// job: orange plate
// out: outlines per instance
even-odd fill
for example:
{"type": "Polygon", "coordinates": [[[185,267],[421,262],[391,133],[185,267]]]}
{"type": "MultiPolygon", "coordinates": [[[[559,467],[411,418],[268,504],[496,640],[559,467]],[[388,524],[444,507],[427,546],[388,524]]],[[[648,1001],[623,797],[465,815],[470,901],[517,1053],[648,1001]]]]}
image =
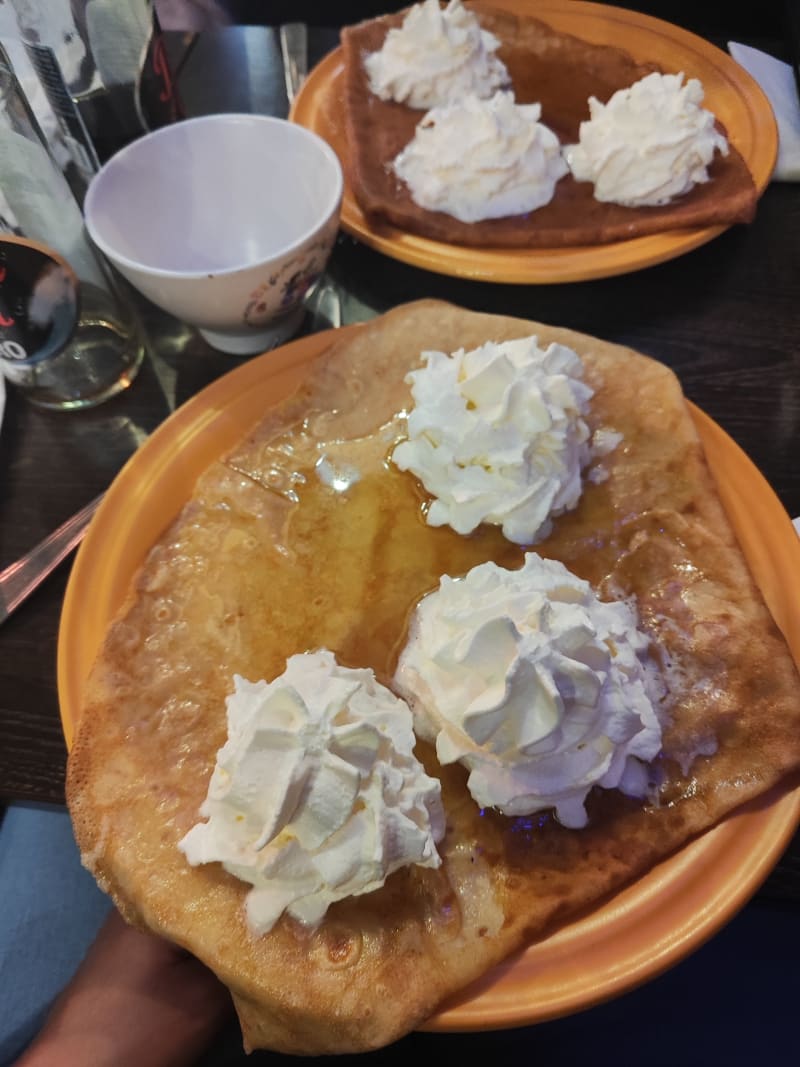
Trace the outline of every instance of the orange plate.
{"type": "MultiPolygon", "coordinates": [[[[486,976],[428,1021],[427,1030],[458,1031],[521,1026],[585,1008],[650,979],[700,945],[746,902],[782,855],[800,818],[800,791],[776,791],[718,825],[593,912],[564,926],[486,976]]],[[[307,337],[243,364],[196,395],[161,425],[129,461],[112,484],[94,518],[73,567],[65,598],[58,641],[58,683],[64,735],[70,745],[86,678],[110,620],[121,607],[143,557],[191,494],[196,479],[211,461],[230,450],[252,424],[299,383],[310,359],[358,326],[307,337]]],[[[692,413],[727,510],[758,583],[796,658],[800,662],[800,542],[780,502],[750,460],[714,422],[693,406],[692,413]]]]}
{"type": "MultiPolygon", "coordinates": [[[[603,4],[566,0],[491,0],[494,6],[521,15],[532,14],[560,30],[598,44],[612,44],[629,52],[636,60],[655,62],[664,69],[700,78],[705,90],[705,106],[717,115],[748,165],[760,195],[770,180],[777,156],[778,140],[776,123],[769,101],[752,77],[727,54],[696,35],[657,18],[603,4]]],[[[728,228],[723,226],[666,232],[606,245],[550,249],[469,248],[423,238],[387,225],[378,230],[371,227],[358,206],[350,186],[346,180],[341,217],[341,227],[367,245],[395,259],[442,274],[491,282],[537,284],[580,281],[627,273],[677,257],[711,240],[728,228]]],[[[290,118],[320,134],[337,151],[347,171],[347,147],[343,124],[343,65],[341,49],[334,50],[309,75],[292,107],[290,118]]]]}

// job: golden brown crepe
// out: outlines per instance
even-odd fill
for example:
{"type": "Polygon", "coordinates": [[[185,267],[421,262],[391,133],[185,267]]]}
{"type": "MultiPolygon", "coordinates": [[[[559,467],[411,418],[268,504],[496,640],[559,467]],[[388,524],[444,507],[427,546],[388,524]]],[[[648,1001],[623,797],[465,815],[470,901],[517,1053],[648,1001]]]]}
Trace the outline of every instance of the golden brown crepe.
{"type": "Polygon", "coordinates": [[[736,808],[800,768],[798,672],[752,580],[720,503],[678,381],[666,367],[634,351],[566,330],[423,300],[394,310],[347,336],[312,364],[301,390],[267,415],[233,453],[210,466],[178,518],[153,547],[93,669],[68,768],[68,800],[83,861],[128,918],[184,945],[211,967],[232,990],[247,1045],[297,1053],[337,1053],[378,1048],[422,1023],[444,1000],[515,950],[624,885],[736,808]],[[191,868],[176,844],[196,820],[226,728],[224,701],[236,672],[251,680],[278,676],[292,653],[326,646],[346,666],[369,666],[389,685],[413,604],[445,574],[458,575],[488,558],[514,568],[525,550],[485,526],[468,538],[423,524],[418,482],[384,462],[412,401],[405,377],[425,349],[453,350],[530,334],[571,345],[583,358],[593,398],[589,425],[621,432],[624,441],[602,461],[607,478],[587,481],[578,509],[557,519],[553,533],[536,550],[562,561],[606,597],[634,596],[643,625],[671,663],[673,687],[661,766],[664,781],[658,804],[644,804],[608,790],[589,794],[589,828],[569,831],[550,818],[513,819],[479,811],[467,792],[462,767],[439,768],[432,751],[417,745],[430,773],[441,777],[447,822],[441,870],[406,868],[373,893],[336,903],[313,934],[284,917],[270,933],[257,938],[248,931],[243,903],[248,888],[215,864],[191,868]],[[361,478],[343,493],[323,483],[313,469],[322,450],[333,464],[356,466],[361,478]]]}
{"type": "MultiPolygon", "coordinates": [[[[357,202],[372,225],[387,223],[407,231],[440,241],[476,246],[549,248],[601,244],[675,229],[724,225],[753,220],[758,195],[745,161],[732,144],[727,158],[717,154],[709,170],[710,182],[695,186],[689,193],[662,207],[631,208],[596,201],[591,182],[576,182],[570,173],[558,182],[552,202],[527,214],[467,224],[445,213],[425,210],[414,203],[407,187],[396,176],[389,165],[412,138],[423,112],[389,101],[383,101],[370,91],[362,56],[380,49],[389,29],[402,23],[405,11],[344,28],[341,38],[345,69],[345,102],[349,177],[357,202]]],[[[481,3],[467,3],[484,26],[502,41],[498,54],[508,69],[518,104],[538,102],[542,104],[542,122],[553,130],[564,144],[576,143],[580,122],[589,118],[588,98],[592,96],[605,103],[613,94],[659,68],[650,63],[637,63],[628,53],[610,46],[592,44],[551,28],[545,21],[496,9],[481,3]]]]}

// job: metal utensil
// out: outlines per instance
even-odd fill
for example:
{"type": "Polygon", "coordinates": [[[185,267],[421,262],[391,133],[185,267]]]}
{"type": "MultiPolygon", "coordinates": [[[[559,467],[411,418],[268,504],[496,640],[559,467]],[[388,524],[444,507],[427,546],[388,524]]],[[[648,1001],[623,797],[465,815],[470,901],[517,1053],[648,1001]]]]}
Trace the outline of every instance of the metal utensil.
{"type": "Polygon", "coordinates": [[[313,333],[332,328],[339,328],[342,324],[342,300],[338,288],[334,282],[324,278],[312,295],[307,305],[311,313],[311,323],[309,332],[313,333]]]}
{"type": "Polygon", "coordinates": [[[101,494],[67,520],[27,554],[0,572],[0,623],[4,622],[17,607],[27,598],[82,539],[94,514],[105,494],[101,494]]]}
{"type": "Polygon", "coordinates": [[[307,26],[299,21],[280,25],[279,33],[287,96],[290,105],[293,101],[308,72],[308,41],[307,26]]]}
{"type": "MultiPolygon", "coordinates": [[[[308,37],[306,23],[294,22],[281,25],[279,32],[287,95],[290,106],[308,73],[308,37]]],[[[342,302],[337,286],[326,276],[317,286],[309,302],[312,319],[310,333],[333,327],[338,329],[342,324],[342,302]]]]}

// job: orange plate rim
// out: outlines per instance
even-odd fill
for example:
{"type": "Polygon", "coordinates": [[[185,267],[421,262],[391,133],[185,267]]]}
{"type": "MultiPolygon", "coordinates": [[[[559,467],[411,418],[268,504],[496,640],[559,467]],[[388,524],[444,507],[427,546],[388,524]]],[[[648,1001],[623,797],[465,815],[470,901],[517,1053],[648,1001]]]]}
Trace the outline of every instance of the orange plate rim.
{"type": "MultiPolygon", "coordinates": [[[[493,6],[521,15],[530,14],[549,22],[554,28],[592,39],[592,34],[613,32],[614,43],[639,59],[652,59],[655,45],[671,58],[670,67],[711,84],[704,105],[716,113],[731,112],[725,123],[731,140],[737,145],[750,169],[760,196],[769,183],[778,153],[777,126],[770,102],[757,82],[728,54],[694,33],[652,16],[587,0],[491,0],[493,6]]],[[[362,213],[346,179],[341,215],[341,228],[367,246],[400,262],[454,277],[509,284],[553,284],[591,280],[624,274],[662,263],[692,251],[723,233],[729,227],[719,226],[665,232],[600,246],[545,249],[470,248],[424,238],[391,226],[373,227],[362,213]]],[[[292,105],[289,118],[328,139],[340,153],[347,171],[346,147],[335,144],[322,106],[344,72],[341,48],[335,48],[309,74],[292,105]]]]}

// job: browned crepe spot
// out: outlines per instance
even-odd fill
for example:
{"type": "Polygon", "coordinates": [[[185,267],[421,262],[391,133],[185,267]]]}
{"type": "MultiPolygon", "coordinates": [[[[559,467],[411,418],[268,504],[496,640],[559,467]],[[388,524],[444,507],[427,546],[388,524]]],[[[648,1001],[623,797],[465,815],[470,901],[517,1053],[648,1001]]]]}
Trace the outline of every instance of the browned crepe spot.
{"type": "MultiPolygon", "coordinates": [[[[425,210],[414,203],[407,186],[395,176],[390,164],[412,137],[423,112],[392,102],[382,101],[370,91],[362,56],[380,49],[389,29],[402,23],[404,12],[364,22],[342,30],[349,176],[356,200],[369,221],[377,225],[383,222],[431,239],[458,244],[494,247],[556,247],[601,244],[675,229],[705,227],[752,221],[758,196],[745,160],[731,144],[728,156],[717,154],[709,170],[710,179],[666,206],[633,208],[596,201],[591,182],[576,182],[570,173],[558,182],[552,202],[524,215],[466,224],[445,213],[425,210]]],[[[580,122],[589,118],[588,98],[592,96],[605,103],[613,94],[659,68],[650,63],[638,63],[627,53],[615,47],[594,45],[554,29],[534,17],[521,17],[480,4],[468,4],[478,15],[482,25],[502,41],[498,54],[508,68],[518,104],[537,102],[542,104],[542,122],[553,130],[565,145],[576,141],[580,122]]]]}
{"type": "Polygon", "coordinates": [[[83,860],[128,917],[187,947],[214,970],[232,991],[248,1045],[298,1053],[338,1053],[379,1047],[419,1025],[448,997],[553,925],[597,904],[738,806],[757,797],[800,767],[800,713],[797,670],[750,575],[725,516],[677,380],[666,367],[628,349],[566,330],[425,301],[395,309],[341,341],[309,367],[305,384],[205,473],[181,515],[152,548],[119,619],[111,626],[90,679],[68,768],[68,800],[83,860]],[[325,645],[346,665],[372,667],[381,681],[390,682],[412,607],[446,573],[457,575],[490,558],[509,568],[521,564],[523,549],[485,526],[468,538],[423,524],[419,484],[384,462],[399,429],[392,420],[412,402],[405,376],[429,348],[447,351],[530,334],[570,345],[581,355],[593,390],[590,423],[623,433],[623,443],[602,461],[608,479],[587,483],[578,508],[556,520],[553,534],[537,548],[593,583],[603,596],[635,597],[643,624],[676,672],[662,759],[660,804],[647,805],[601,789],[589,795],[589,828],[569,831],[550,818],[512,819],[479,811],[466,789],[463,767],[440,768],[428,746],[417,745],[430,773],[441,777],[447,821],[441,870],[403,869],[376,892],[337,903],[314,934],[283,918],[268,935],[253,937],[245,924],[245,886],[214,864],[191,868],[176,843],[196,820],[225,731],[225,701],[235,671],[252,680],[278,676],[290,654],[325,645]],[[344,494],[326,487],[312,471],[321,444],[332,460],[356,465],[362,478],[344,494]],[[298,503],[280,492],[298,471],[298,503]]]}

